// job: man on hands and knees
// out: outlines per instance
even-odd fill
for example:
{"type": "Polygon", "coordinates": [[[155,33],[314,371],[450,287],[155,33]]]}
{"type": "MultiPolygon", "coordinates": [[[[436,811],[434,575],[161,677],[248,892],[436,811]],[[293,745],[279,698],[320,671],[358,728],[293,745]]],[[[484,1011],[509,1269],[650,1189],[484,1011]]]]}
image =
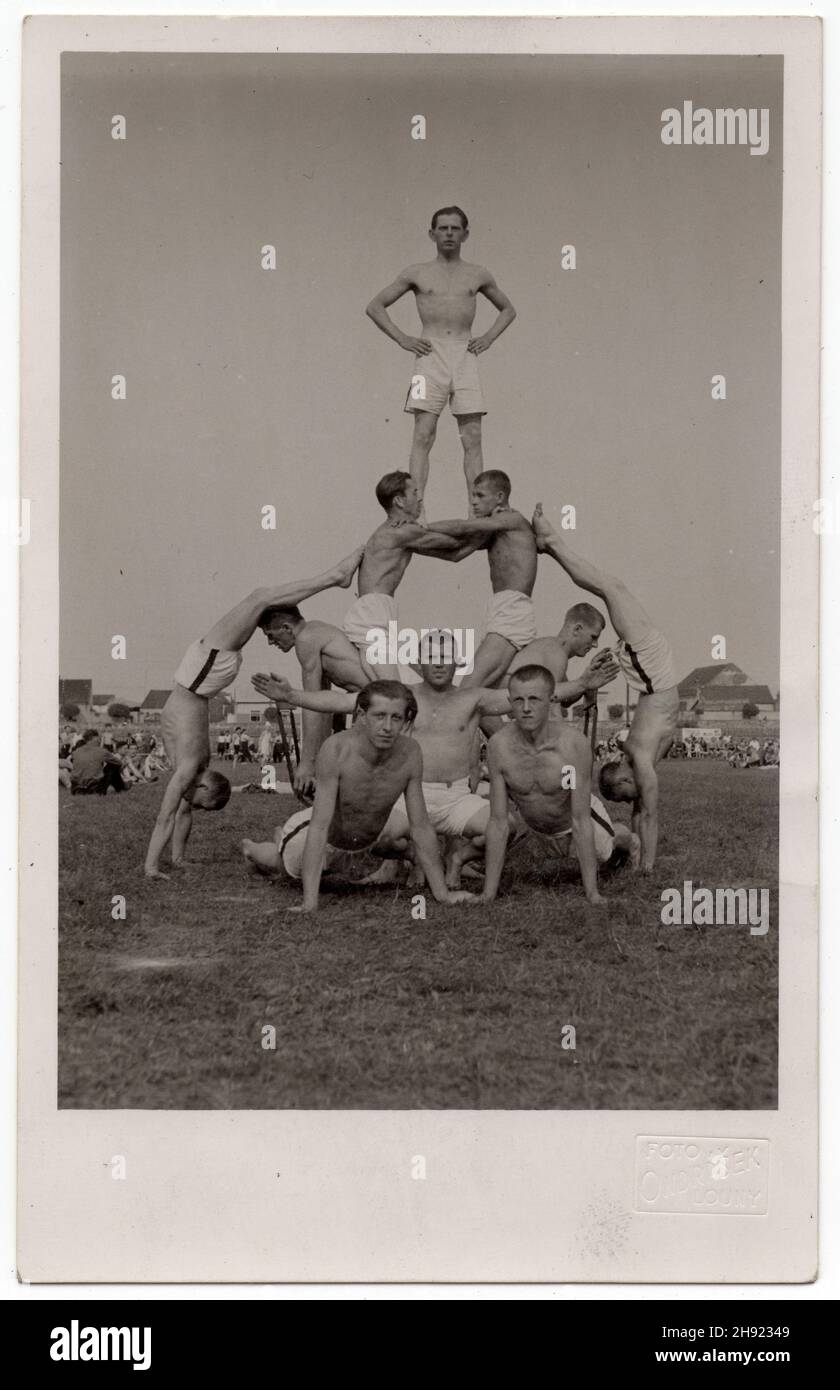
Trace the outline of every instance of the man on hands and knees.
{"type": "Polygon", "coordinates": [[[145,869],[146,877],[167,878],[160,868],[161,855],[171,842],[172,867],[181,866],[192,825],[192,810],[220,810],[230,798],[230,783],[223,774],[210,770],[210,737],[209,700],[233,682],[242,663],[242,648],[253,635],[265,610],[276,605],[295,605],[321,590],[335,586],[348,587],[362,556],[359,549],[335,567],[314,579],[257,589],[215,624],[206,636],[189,646],[174,676],[174,687],[162,711],[161,732],[173,772],[166,788],[147,851],[145,869]]]}
{"type": "Polygon", "coordinates": [[[490,817],[486,837],[486,868],[484,901],[495,899],[503,867],[508,836],[509,798],[513,800],[524,823],[559,855],[576,854],[587,899],[593,905],[604,904],[597,882],[597,864],[607,864],[617,850],[627,854],[631,860],[638,854],[638,839],[625,826],[612,823],[604,807],[591,790],[591,754],[587,740],[573,726],[549,727],[550,702],[554,684],[552,675],[545,667],[521,667],[511,678],[508,691],[513,720],[491,738],[488,749],[488,765],[490,776],[490,817]]]}
{"type": "Polygon", "coordinates": [[[292,910],[310,913],[318,909],[321,875],[332,851],[357,852],[373,849],[377,852],[405,852],[409,834],[435,900],[446,904],[477,900],[469,894],[447,890],[435,833],[430,825],[422,791],[422,755],[416,742],[405,734],[417,711],[411,689],[398,682],[376,681],[365,687],[357,698],[359,717],[349,730],[329,737],[320,750],[316,766],[316,790],[314,806],[295,813],[275,834],[272,842],[258,844],[246,839],[242,846],[245,859],[263,872],[284,871],[289,878],[302,880],[304,902],[292,910]],[[406,818],[394,816],[395,803],[404,796],[406,818]]]}
{"type": "Polygon", "coordinates": [[[603,766],[598,783],[602,794],[610,800],[631,802],[633,809],[631,825],[641,840],[641,870],[649,874],[655,865],[658,835],[658,778],[655,766],[672,745],[678,724],[679,704],[676,673],[668,640],[653,624],[639,602],[619,579],[602,571],[572,551],[544,515],[538,503],[532,522],[540,551],[550,554],[566,571],[574,583],[602,598],[619,639],[615,654],[627,682],[638,694],[638,700],[620,761],[603,766]]]}

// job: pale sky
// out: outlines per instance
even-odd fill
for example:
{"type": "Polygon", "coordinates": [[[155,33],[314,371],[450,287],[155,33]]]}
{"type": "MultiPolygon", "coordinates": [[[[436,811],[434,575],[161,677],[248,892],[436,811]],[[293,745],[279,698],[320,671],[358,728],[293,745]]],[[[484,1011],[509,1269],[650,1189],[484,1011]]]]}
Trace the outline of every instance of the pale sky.
{"type": "MultiPolygon", "coordinates": [[[[511,473],[514,504],[528,515],[539,498],[550,514],[576,506],[575,548],[625,580],[672,642],[680,678],[711,659],[712,636],[725,635],[728,659],[778,691],[782,64],[780,58],[414,57],[65,54],[63,61],[61,536],[61,675],[93,678],[94,688],[139,700],[150,686],[168,687],[184,649],[252,588],[319,572],[363,540],[383,518],[372,491],[383,472],[407,466],[412,422],[402,411],[413,361],[364,318],[365,303],[405,265],[434,255],[426,234],[434,208],[460,203],[472,222],[463,257],[489,267],[518,310],[518,320],[479,361],[486,400],[484,463],[511,473]],[[770,151],[758,158],[745,147],[669,147],[660,143],[661,111],[690,99],[697,105],[770,108],[770,151]],[[260,269],[260,248],[276,245],[278,270],[260,269]],[[127,377],[127,401],[111,401],[113,374],[127,377]],[[113,634],[126,636],[128,660],[110,659],[113,634]],[[726,375],[727,400],[711,400],[711,376],[726,375]],[[125,142],[109,138],[116,112],[128,121],[125,142]],[[411,117],[427,119],[427,140],[411,140],[411,117]],[[260,528],[265,504],[277,507],[277,530],[260,528]],[[576,270],[559,266],[564,243],[576,247],[576,270]]],[[[489,586],[484,555],[455,566],[416,557],[398,593],[403,624],[481,627],[489,586]]],[[[432,455],[428,517],[466,514],[457,426],[446,410],[432,455]]],[[[583,597],[552,561],[543,559],[534,595],[540,632],[557,632],[566,607],[583,597]]],[[[259,633],[248,647],[234,693],[251,697],[250,675],[269,666],[294,674],[294,659],[271,653],[259,633]]],[[[305,604],[304,613],[339,623],[353,596],[334,590],[305,604]]],[[[408,298],[391,311],[406,330],[420,330],[408,298]]],[[[475,331],[488,327],[496,312],[482,300],[475,331]]]]}

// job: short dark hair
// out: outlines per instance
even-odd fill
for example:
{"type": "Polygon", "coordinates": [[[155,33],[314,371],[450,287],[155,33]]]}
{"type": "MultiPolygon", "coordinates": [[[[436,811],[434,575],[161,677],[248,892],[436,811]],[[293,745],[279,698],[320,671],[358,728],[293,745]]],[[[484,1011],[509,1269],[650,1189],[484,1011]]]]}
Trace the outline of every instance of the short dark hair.
{"type": "Polygon", "coordinates": [[[230,799],[231,793],[231,783],[225,775],[214,770],[207,770],[202,777],[206,794],[205,809],[212,810],[222,809],[230,799]]]}
{"type": "Polygon", "coordinates": [[[375,680],[370,682],[359,691],[356,702],[356,709],[364,714],[368,710],[374,697],[378,695],[390,700],[402,699],[404,703],[406,720],[409,724],[414,721],[418,711],[417,703],[413,692],[408,686],[397,680],[375,680]]]}
{"type": "Polygon", "coordinates": [[[564,623],[581,623],[589,628],[597,625],[599,632],[606,626],[606,620],[601,612],[591,604],[587,602],[580,602],[569,608],[565,615],[564,623]]]}
{"type": "Polygon", "coordinates": [[[93,728],[87,728],[82,735],[82,744],[87,744],[95,739],[98,740],[100,736],[99,731],[93,728]]]}
{"type": "Polygon", "coordinates": [[[506,498],[509,498],[511,490],[511,481],[508,475],[500,470],[492,469],[481,472],[475,479],[475,484],[485,483],[503,493],[506,498]]]}
{"type": "Polygon", "coordinates": [[[607,799],[615,801],[629,799],[617,796],[615,792],[615,783],[624,772],[622,765],[622,760],[608,762],[601,768],[598,779],[599,789],[602,795],[607,799]]]}
{"type": "Polygon", "coordinates": [[[262,612],[259,619],[258,626],[262,628],[266,626],[277,618],[282,618],[289,622],[294,623],[304,621],[303,616],[299,608],[295,606],[271,605],[262,612]]]}
{"type": "Polygon", "coordinates": [[[410,479],[410,474],[399,469],[385,474],[376,485],[375,493],[377,500],[384,509],[389,512],[395,498],[404,495],[406,487],[410,479]]]}
{"type": "Polygon", "coordinates": [[[555,686],[554,678],[547,668],[538,664],[530,664],[518,668],[512,673],[509,679],[509,684],[515,680],[525,682],[540,680],[548,688],[549,693],[553,693],[555,686]]]}
{"type": "Polygon", "coordinates": [[[431,229],[435,230],[437,219],[442,216],[449,216],[456,215],[460,217],[462,224],[464,230],[468,230],[469,226],[467,215],[461,208],[456,205],[439,208],[432,216],[431,221],[431,229]]]}

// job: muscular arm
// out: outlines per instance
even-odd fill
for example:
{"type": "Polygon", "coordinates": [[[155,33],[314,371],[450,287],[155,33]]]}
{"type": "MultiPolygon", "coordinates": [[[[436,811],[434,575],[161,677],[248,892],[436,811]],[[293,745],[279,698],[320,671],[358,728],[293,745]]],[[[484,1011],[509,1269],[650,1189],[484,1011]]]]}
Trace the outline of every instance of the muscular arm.
{"type": "Polygon", "coordinates": [[[484,539],[500,532],[521,528],[522,520],[520,514],[513,511],[504,511],[486,517],[463,519],[450,519],[429,522],[429,530],[441,533],[461,541],[474,539],[480,542],[484,539]]]}
{"type": "Polygon", "coordinates": [[[159,865],[161,855],[172,837],[180,804],[189,792],[200,772],[200,764],[198,759],[191,759],[182,763],[173,774],[166,788],[152,833],[147,852],[144,871],[147,877],[166,877],[161,874],[159,865]]]}
{"type": "Polygon", "coordinates": [[[473,553],[480,547],[483,538],[460,539],[452,535],[435,531],[433,527],[426,528],[413,525],[400,528],[396,533],[402,546],[414,553],[454,561],[458,561],[473,553]]]}
{"type": "Polygon", "coordinates": [[[329,829],[334,813],[339,789],[339,751],[333,740],[329,740],[319,751],[316,763],[316,791],[312,818],[309,825],[301,866],[303,900],[299,910],[312,913],[318,909],[320,881],[328,838],[329,829]]]}
{"type": "Polygon", "coordinates": [[[479,287],[478,293],[483,294],[499,312],[497,318],[488,330],[477,339],[471,339],[469,346],[473,352],[486,350],[509,326],[516,317],[516,311],[509,298],[498,286],[493,276],[488,273],[486,278],[479,287]]]}
{"type": "Polygon", "coordinates": [[[644,873],[652,873],[656,857],[658,837],[658,778],[652,761],[646,757],[641,758],[637,755],[632,760],[634,774],[639,794],[633,808],[632,829],[639,835],[641,843],[640,869],[644,873]]]}
{"type": "Polygon", "coordinates": [[[495,688],[479,688],[474,692],[478,697],[477,706],[481,714],[494,715],[510,714],[510,700],[508,688],[493,689],[495,688]]]}
{"type": "Polygon", "coordinates": [[[575,775],[575,785],[572,790],[571,801],[572,833],[579,862],[584,890],[588,901],[595,905],[604,901],[598,890],[597,875],[597,861],[590,803],[591,785],[591,755],[586,741],[578,735],[579,748],[574,759],[575,775]]]}
{"type": "Polygon", "coordinates": [[[270,699],[302,709],[328,713],[353,713],[357,698],[355,693],[337,689],[327,690],[304,690],[293,688],[288,680],[273,673],[269,676],[259,672],[253,679],[252,683],[259,693],[270,699]]]}
{"type": "MultiPolygon", "coordinates": [[[[317,754],[330,730],[330,721],[327,713],[314,711],[310,708],[302,707],[302,747],[301,760],[294,777],[294,789],[305,797],[311,796],[314,788],[314,771],[317,754]]],[[[304,637],[297,645],[301,667],[303,691],[307,693],[324,693],[324,676],[319,648],[304,637]]]]}
{"type": "Polygon", "coordinates": [[[409,270],[402,270],[395,280],[374,296],[366,307],[366,314],[386,336],[403,348],[409,347],[408,337],[393,321],[387,311],[388,307],[397,301],[415,286],[409,270]]]}
{"type": "Polygon", "coordinates": [[[430,823],[422,791],[422,757],[419,747],[412,749],[412,770],[404,795],[410,832],[418,860],[434,897],[439,902],[447,902],[450,898],[445,882],[438,846],[437,837],[430,823]]]}
{"type": "Polygon", "coordinates": [[[509,830],[507,789],[502,772],[499,751],[493,746],[497,739],[494,735],[488,746],[488,767],[490,775],[490,818],[487,826],[485,846],[485,884],[482,896],[484,901],[493,901],[496,896],[503,868],[509,830]]]}

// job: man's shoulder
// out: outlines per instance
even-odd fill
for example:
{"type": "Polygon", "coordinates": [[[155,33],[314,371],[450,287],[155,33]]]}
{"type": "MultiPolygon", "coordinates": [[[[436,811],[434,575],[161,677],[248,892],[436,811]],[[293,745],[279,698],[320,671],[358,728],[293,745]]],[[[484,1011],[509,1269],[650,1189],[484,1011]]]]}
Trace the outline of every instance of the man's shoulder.
{"type": "Polygon", "coordinates": [[[576,756],[588,754],[590,750],[588,740],[581,731],[571,726],[567,726],[560,729],[552,745],[560,752],[572,756],[576,756]]]}

